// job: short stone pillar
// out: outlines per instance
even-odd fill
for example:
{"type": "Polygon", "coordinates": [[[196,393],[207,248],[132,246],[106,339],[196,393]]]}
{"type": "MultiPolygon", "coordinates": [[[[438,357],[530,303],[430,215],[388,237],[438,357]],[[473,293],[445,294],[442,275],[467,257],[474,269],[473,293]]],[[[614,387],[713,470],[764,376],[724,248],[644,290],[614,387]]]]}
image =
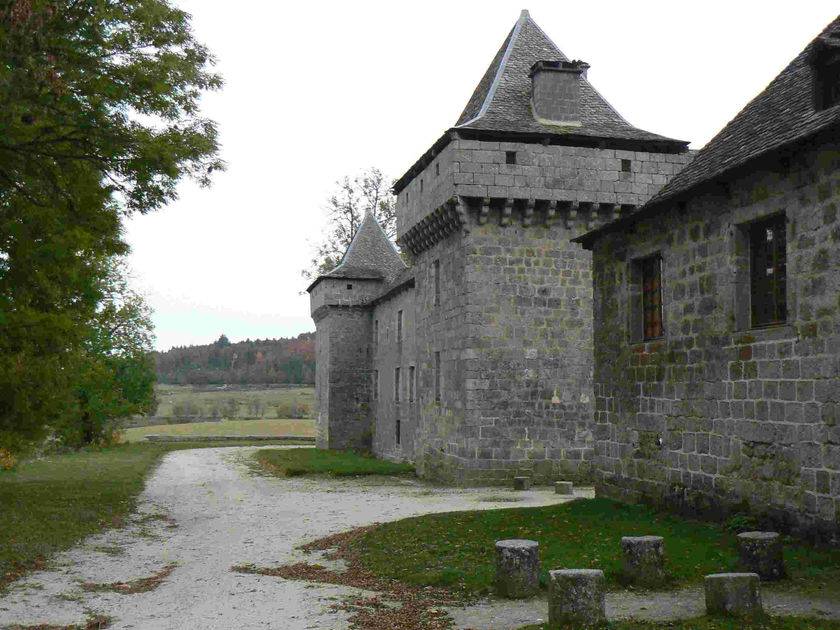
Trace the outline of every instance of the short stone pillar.
{"type": "Polygon", "coordinates": [[[722,573],[707,575],[704,580],[706,609],[708,615],[754,616],[763,612],[760,593],[760,580],[757,573],[722,573]]]}
{"type": "Polygon", "coordinates": [[[738,534],[739,560],[739,567],[741,571],[757,573],[762,581],[771,581],[783,579],[786,573],[783,558],[783,547],[780,535],[775,532],[767,532],[754,531],[738,534]]]}
{"type": "Polygon", "coordinates": [[[574,488],[572,482],[562,481],[556,481],[555,484],[555,493],[559,495],[574,496],[574,488]]]}
{"type": "Polygon", "coordinates": [[[605,600],[606,587],[604,574],[602,570],[580,569],[562,569],[549,572],[549,609],[548,613],[549,627],[565,627],[584,628],[596,626],[606,621],[605,600]]]}
{"type": "Polygon", "coordinates": [[[522,491],[530,489],[531,483],[531,479],[528,477],[522,476],[518,476],[513,478],[514,490],[522,491]]]}
{"type": "Polygon", "coordinates": [[[497,594],[502,597],[513,599],[529,598],[539,591],[539,574],[540,566],[538,542],[532,540],[516,539],[498,540],[495,545],[496,555],[496,565],[495,588],[497,594]]]}
{"type": "Polygon", "coordinates": [[[623,553],[623,576],[631,584],[650,587],[660,585],[666,580],[664,542],[661,536],[639,536],[637,537],[622,537],[620,542],[623,553]]]}

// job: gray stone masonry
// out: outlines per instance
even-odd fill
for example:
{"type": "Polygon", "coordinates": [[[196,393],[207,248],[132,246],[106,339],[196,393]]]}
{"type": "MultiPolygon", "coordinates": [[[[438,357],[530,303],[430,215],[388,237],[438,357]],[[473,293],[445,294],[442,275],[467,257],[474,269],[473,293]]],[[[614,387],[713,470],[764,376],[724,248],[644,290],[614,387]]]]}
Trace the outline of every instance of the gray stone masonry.
{"type": "Polygon", "coordinates": [[[555,493],[559,495],[574,496],[574,486],[572,482],[563,481],[555,482],[555,493]]]}
{"type": "Polygon", "coordinates": [[[513,599],[518,599],[530,597],[536,595],[539,590],[539,574],[540,570],[539,547],[537,541],[516,539],[498,541],[495,545],[496,559],[495,590],[498,596],[513,599]]]}
{"type": "Polygon", "coordinates": [[[781,536],[775,532],[765,532],[755,531],[738,534],[739,562],[739,567],[741,571],[757,573],[762,581],[773,581],[783,579],[786,574],[783,556],[783,546],[781,536]]]}
{"type": "Polygon", "coordinates": [[[704,583],[706,610],[708,615],[725,615],[749,617],[762,614],[763,611],[760,592],[760,579],[756,573],[722,573],[705,576],[704,583]]]}
{"type": "Polygon", "coordinates": [[[623,578],[631,584],[646,587],[652,587],[661,586],[666,580],[664,540],[659,536],[640,536],[636,537],[623,537],[620,542],[623,554],[623,578]]]}
{"type": "Polygon", "coordinates": [[[513,485],[514,489],[520,491],[529,490],[531,485],[531,479],[528,477],[524,477],[520,476],[518,477],[514,477],[513,481],[513,485]]]}
{"type": "Polygon", "coordinates": [[[562,627],[585,628],[596,627],[606,621],[605,598],[606,591],[604,574],[602,570],[580,569],[562,569],[549,571],[549,586],[548,609],[549,627],[562,627]]]}
{"type": "Polygon", "coordinates": [[[792,531],[828,540],[840,540],[840,224],[840,141],[827,139],[809,144],[780,161],[773,155],[733,175],[725,186],[698,191],[684,206],[665,207],[660,215],[640,220],[632,230],[608,234],[594,243],[595,394],[596,489],[600,494],[632,501],[647,500],[696,515],[724,518],[737,512],[752,511],[766,529],[792,531]],[[786,322],[772,327],[751,328],[749,304],[749,258],[745,235],[750,223],[782,212],[786,217],[786,322]],[[662,259],[663,338],[642,342],[632,324],[638,321],[637,260],[656,253],[662,259]]]}

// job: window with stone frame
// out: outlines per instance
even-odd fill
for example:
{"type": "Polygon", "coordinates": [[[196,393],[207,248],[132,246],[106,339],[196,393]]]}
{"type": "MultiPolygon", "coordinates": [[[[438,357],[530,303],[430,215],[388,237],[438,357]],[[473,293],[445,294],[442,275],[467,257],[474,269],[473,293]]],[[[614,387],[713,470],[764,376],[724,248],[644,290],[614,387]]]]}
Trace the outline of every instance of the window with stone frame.
{"type": "Polygon", "coordinates": [[[398,344],[402,344],[403,340],[403,310],[399,310],[397,313],[397,332],[396,330],[397,342],[398,344]]]}
{"type": "Polygon", "coordinates": [[[395,442],[398,447],[401,443],[401,421],[399,417],[396,417],[395,422],[395,442]]]}
{"type": "Polygon", "coordinates": [[[401,378],[401,371],[399,367],[396,367],[394,374],[394,400],[397,404],[400,402],[401,378]]]}
{"type": "Polygon", "coordinates": [[[662,270],[663,266],[661,253],[657,253],[632,260],[629,266],[629,319],[628,323],[630,343],[639,343],[661,338],[665,335],[663,309],[663,291],[662,270]]]}
{"type": "Polygon", "coordinates": [[[415,380],[415,366],[409,366],[408,380],[409,394],[409,402],[414,402],[415,398],[415,389],[416,385],[415,380]]]}
{"type": "Polygon", "coordinates": [[[787,320],[786,237],[786,216],[782,214],[749,224],[749,258],[750,304],[751,326],[756,327],[770,326],[783,323],[787,320]]]}

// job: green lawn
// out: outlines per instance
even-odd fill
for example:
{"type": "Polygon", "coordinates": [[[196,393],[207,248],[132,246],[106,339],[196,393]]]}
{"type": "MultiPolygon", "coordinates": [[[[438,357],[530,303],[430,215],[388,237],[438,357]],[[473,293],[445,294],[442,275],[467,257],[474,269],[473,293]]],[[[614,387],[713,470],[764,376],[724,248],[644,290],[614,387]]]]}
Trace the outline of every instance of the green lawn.
{"type": "Polygon", "coordinates": [[[256,452],[254,456],[263,469],[278,476],[289,477],[304,475],[327,475],[337,477],[345,477],[371,475],[388,475],[409,476],[414,474],[414,468],[410,465],[391,462],[355,453],[316,449],[262,449],[256,452]]]}
{"type": "MultiPolygon", "coordinates": [[[[348,551],[361,565],[379,576],[418,585],[442,586],[470,593],[490,592],[494,573],[494,542],[501,539],[522,538],[537,540],[540,544],[543,573],[541,580],[545,585],[548,570],[556,568],[599,568],[604,570],[610,589],[621,588],[621,560],[620,537],[635,535],[659,535],[664,536],[671,587],[698,582],[707,574],[735,569],[737,556],[735,537],[717,525],[687,520],[660,513],[643,505],[627,505],[604,499],[575,500],[556,506],[427,515],[383,524],[350,542],[348,551]]],[[[788,588],[795,586],[829,596],[829,590],[840,595],[840,550],[817,549],[800,544],[788,543],[786,547],[786,563],[793,580],[785,583],[788,588]]]]}
{"type": "MultiPolygon", "coordinates": [[[[178,443],[174,444],[129,444],[100,449],[91,449],[22,462],[12,471],[0,471],[0,590],[21,572],[39,565],[52,554],[70,547],[83,538],[103,528],[120,525],[134,507],[136,497],[142,489],[147,475],[164,453],[181,449],[214,446],[206,443],[178,443]]],[[[243,445],[248,443],[226,442],[225,446],[243,445]]]]}
{"type": "MultiPolygon", "coordinates": [[[[762,620],[750,621],[734,619],[704,617],[696,619],[676,622],[650,622],[634,621],[612,622],[604,626],[604,630],[840,630],[840,622],[796,617],[768,617],[762,620]]],[[[525,626],[519,630],[549,630],[548,624],[525,626]]]]}
{"type": "Polygon", "coordinates": [[[131,428],[124,430],[125,441],[132,442],[143,441],[146,435],[204,436],[248,436],[252,435],[267,436],[278,436],[291,435],[311,437],[315,436],[316,430],[314,421],[310,419],[264,419],[260,420],[224,420],[217,422],[204,422],[156,425],[131,428]]]}

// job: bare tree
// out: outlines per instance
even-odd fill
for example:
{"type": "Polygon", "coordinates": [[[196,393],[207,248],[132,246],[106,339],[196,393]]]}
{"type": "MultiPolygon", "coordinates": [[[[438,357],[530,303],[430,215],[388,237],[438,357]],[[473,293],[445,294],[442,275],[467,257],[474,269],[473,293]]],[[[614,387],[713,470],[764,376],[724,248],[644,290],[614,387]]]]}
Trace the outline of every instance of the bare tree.
{"type": "Polygon", "coordinates": [[[335,190],[328,198],[324,208],[329,226],[323,241],[316,246],[314,255],[308,268],[301,271],[302,275],[309,280],[336,267],[340,262],[346,250],[356,233],[366,212],[371,211],[390,239],[394,240],[396,235],[396,201],[391,191],[391,186],[379,169],[372,167],[351,179],[348,175],[335,183],[335,190]]]}

